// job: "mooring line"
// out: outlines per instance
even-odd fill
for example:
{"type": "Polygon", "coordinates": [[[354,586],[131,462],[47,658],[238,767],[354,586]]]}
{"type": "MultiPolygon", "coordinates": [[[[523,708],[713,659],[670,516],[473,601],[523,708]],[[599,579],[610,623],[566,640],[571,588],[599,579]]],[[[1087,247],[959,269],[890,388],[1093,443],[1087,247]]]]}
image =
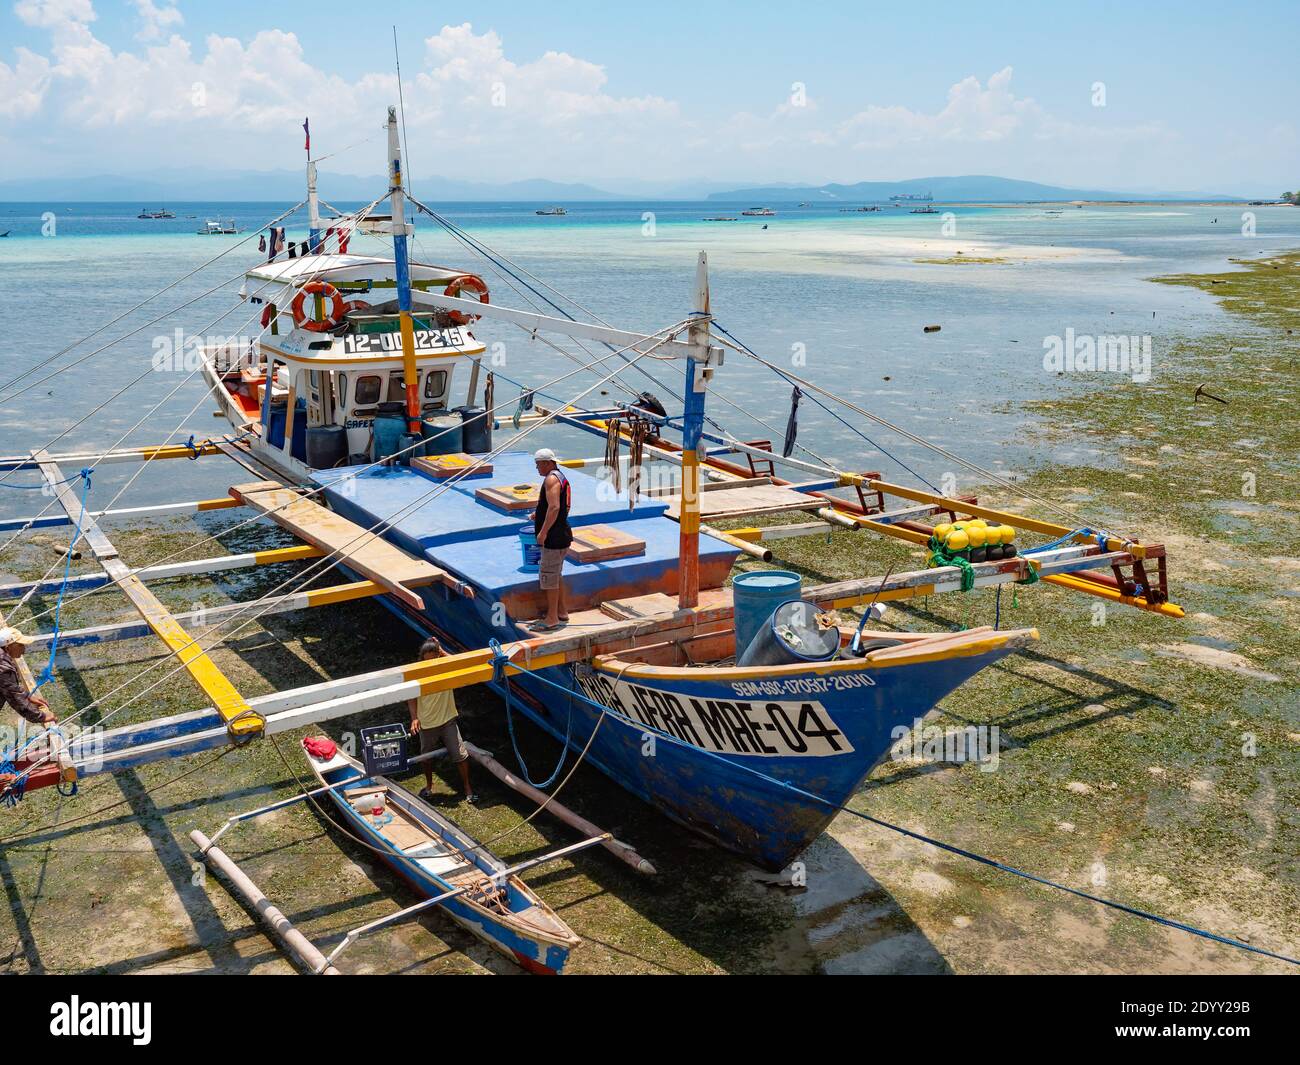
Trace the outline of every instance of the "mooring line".
{"type": "MultiPolygon", "coordinates": [[[[624,719],[635,726],[663,737],[673,744],[688,746],[693,750],[834,810],[844,812],[897,833],[1001,871],[1152,922],[1232,947],[1300,967],[1300,960],[1131,906],[1083,891],[900,826],[838,803],[713,752],[684,743],[676,737],[655,727],[624,719]]],[[[530,672],[530,676],[592,706],[603,714],[614,713],[611,709],[593,701],[577,690],[568,688],[535,672],[530,672]]]]}

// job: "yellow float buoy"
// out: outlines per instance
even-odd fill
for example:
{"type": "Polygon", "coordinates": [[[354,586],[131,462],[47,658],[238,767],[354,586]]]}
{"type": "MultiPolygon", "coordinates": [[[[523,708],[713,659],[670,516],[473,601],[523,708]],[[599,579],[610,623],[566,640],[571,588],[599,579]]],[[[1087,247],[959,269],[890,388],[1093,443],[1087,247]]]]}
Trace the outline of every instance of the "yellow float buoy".
{"type": "Polygon", "coordinates": [[[958,529],[950,533],[946,541],[946,546],[950,552],[965,550],[969,545],[970,541],[967,532],[962,529],[958,529]]]}
{"type": "Polygon", "coordinates": [[[942,543],[953,529],[952,523],[942,523],[934,527],[933,535],[942,543]]]}
{"type": "Polygon", "coordinates": [[[972,526],[966,530],[970,546],[974,549],[982,546],[987,542],[989,530],[983,526],[972,526]]]}

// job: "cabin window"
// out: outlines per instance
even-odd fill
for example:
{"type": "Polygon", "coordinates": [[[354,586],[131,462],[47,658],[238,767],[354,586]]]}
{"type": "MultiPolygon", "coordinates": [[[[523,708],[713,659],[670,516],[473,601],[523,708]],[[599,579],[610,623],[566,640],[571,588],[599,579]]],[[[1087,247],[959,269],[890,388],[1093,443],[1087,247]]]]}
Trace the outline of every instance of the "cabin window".
{"type": "Polygon", "coordinates": [[[438,400],[443,398],[447,387],[447,372],[443,370],[430,370],[427,374],[425,379],[424,394],[425,398],[431,400],[438,400]]]}
{"type": "Polygon", "coordinates": [[[389,375],[388,393],[387,400],[390,402],[400,402],[405,400],[405,388],[403,376],[400,371],[394,371],[389,375]]]}
{"type": "Polygon", "coordinates": [[[357,378],[354,399],[354,406],[373,406],[379,402],[381,391],[381,379],[375,375],[365,375],[357,378]]]}

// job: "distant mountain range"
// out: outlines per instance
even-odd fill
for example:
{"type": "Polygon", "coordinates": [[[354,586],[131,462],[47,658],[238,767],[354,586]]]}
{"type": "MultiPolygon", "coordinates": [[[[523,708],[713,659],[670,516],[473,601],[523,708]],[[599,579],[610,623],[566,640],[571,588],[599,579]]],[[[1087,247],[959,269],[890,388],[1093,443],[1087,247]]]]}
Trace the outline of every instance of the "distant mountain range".
{"type": "Polygon", "coordinates": [[[936,201],[987,202],[1150,199],[1237,199],[1242,197],[1213,193],[1127,192],[1054,186],[1035,182],[984,175],[938,176],[894,182],[861,182],[854,184],[828,184],[814,187],[786,185],[766,186],[711,193],[708,198],[715,201],[764,203],[779,202],[817,202],[838,201],[848,203],[885,201],[894,196],[932,196],[936,201]]]}
{"type": "MultiPolygon", "coordinates": [[[[503,183],[481,183],[434,176],[413,179],[413,194],[426,201],[512,201],[562,203],[590,201],[697,200],[759,204],[807,202],[849,204],[887,200],[892,196],[931,194],[936,201],[1013,202],[1053,200],[1196,199],[1244,199],[1248,197],[1208,192],[1119,191],[1063,187],[994,176],[933,176],[894,182],[875,181],[811,186],[784,183],[735,189],[725,182],[630,182],[618,193],[585,184],[532,179],[503,183]]],[[[45,202],[77,201],[152,204],[171,202],[296,201],[304,196],[305,178],[301,170],[203,172],[174,170],[122,175],[0,180],[0,201],[45,202]]],[[[321,173],[318,181],[323,198],[338,201],[368,201],[378,194],[384,178],[321,173]]]]}

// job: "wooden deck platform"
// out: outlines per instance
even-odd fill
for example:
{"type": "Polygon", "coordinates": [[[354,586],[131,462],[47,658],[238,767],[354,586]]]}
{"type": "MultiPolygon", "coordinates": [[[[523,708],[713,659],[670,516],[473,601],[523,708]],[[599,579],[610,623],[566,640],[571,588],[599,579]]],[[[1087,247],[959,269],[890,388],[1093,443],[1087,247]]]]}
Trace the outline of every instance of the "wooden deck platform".
{"type": "Polygon", "coordinates": [[[420,597],[410,589],[441,582],[472,598],[472,590],[440,568],[407,553],[382,538],[378,532],[371,532],[295,491],[273,482],[253,482],[230,487],[230,494],[247,506],[263,514],[304,541],[340,558],[348,567],[382,586],[400,600],[417,610],[424,608],[420,597]]]}

